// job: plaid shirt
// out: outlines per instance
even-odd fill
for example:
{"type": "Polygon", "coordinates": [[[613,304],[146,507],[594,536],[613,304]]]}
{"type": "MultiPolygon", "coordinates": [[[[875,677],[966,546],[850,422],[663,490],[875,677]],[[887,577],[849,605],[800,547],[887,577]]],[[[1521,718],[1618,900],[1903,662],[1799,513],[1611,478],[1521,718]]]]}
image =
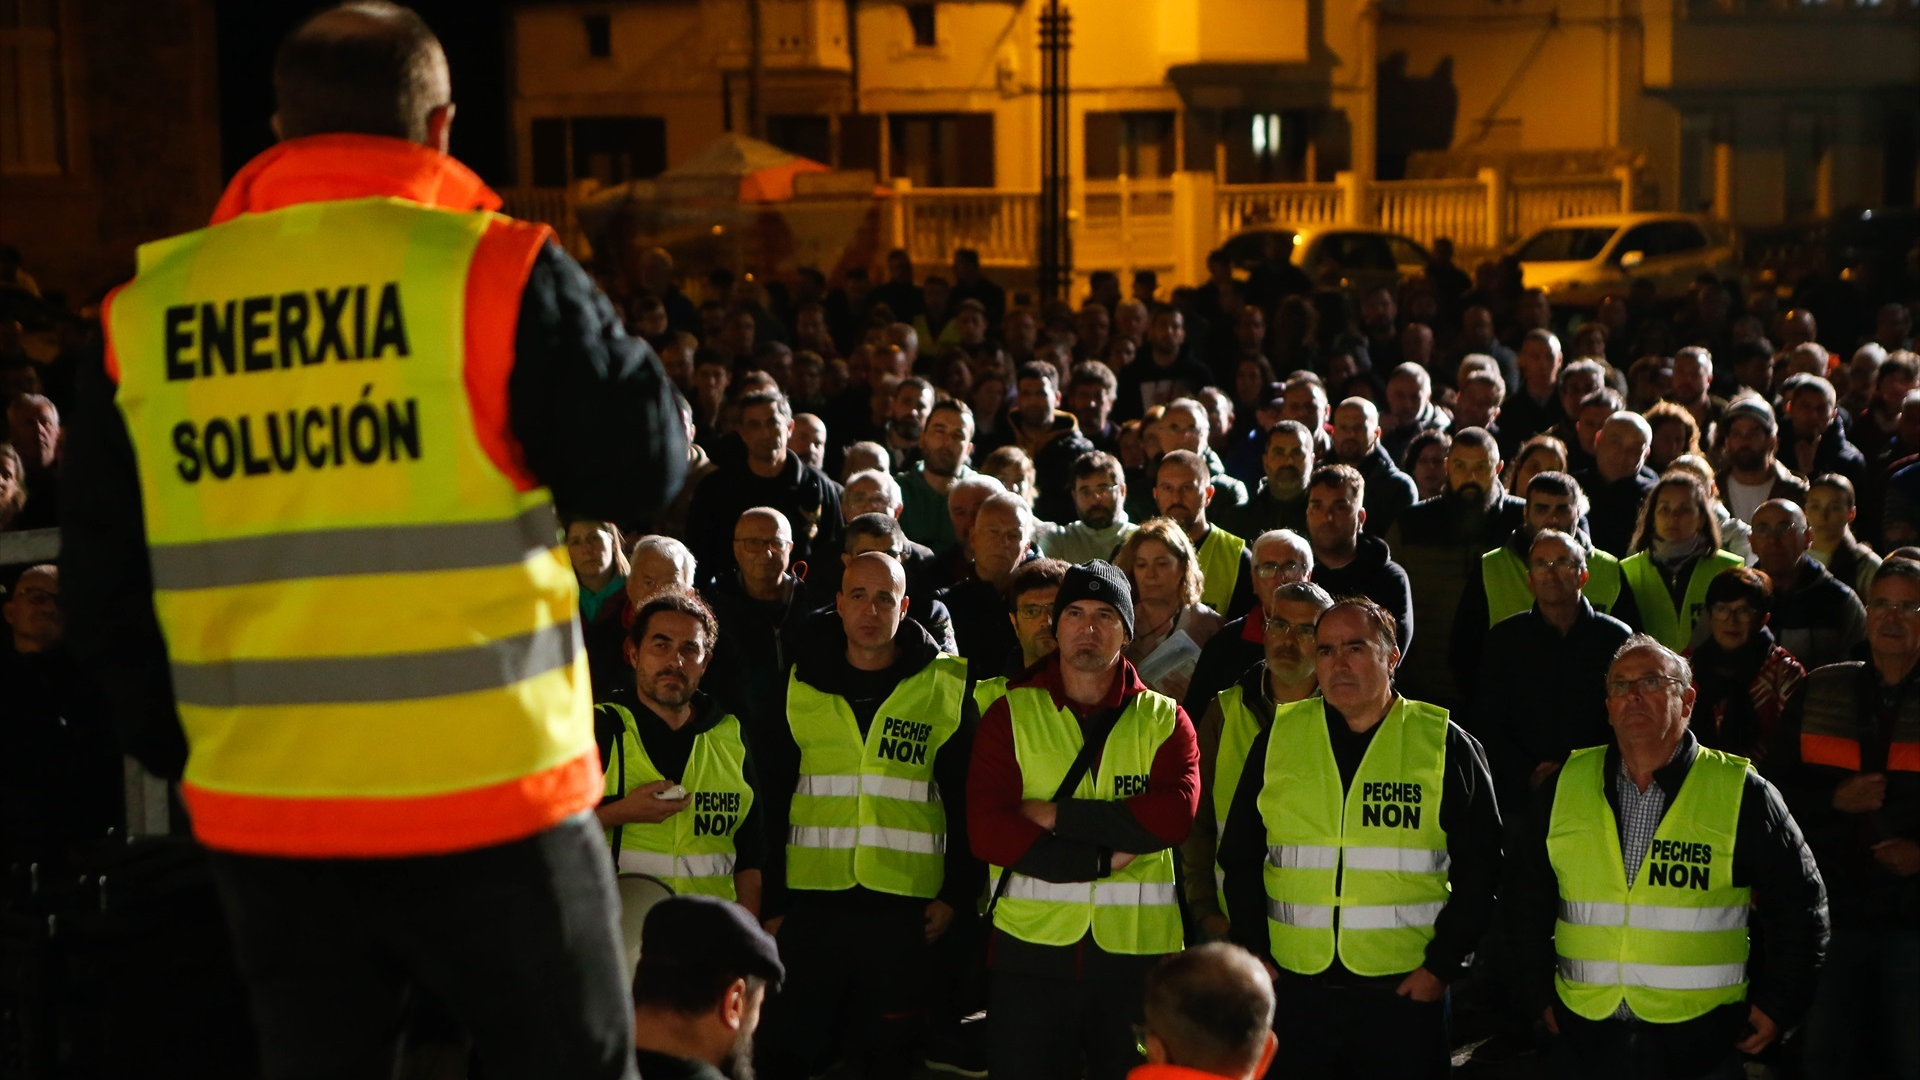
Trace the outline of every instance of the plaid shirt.
{"type": "MultiPolygon", "coordinates": [[[[1632,779],[1623,759],[1613,780],[1618,810],[1621,850],[1629,889],[1637,878],[1640,866],[1668,806],[1668,796],[1659,783],[1650,781],[1645,792],[1641,791],[1632,779]]],[[[1623,999],[1612,1017],[1620,1020],[1633,1019],[1634,1013],[1623,999]]],[[[1672,764],[1685,744],[1684,738],[1675,747],[1667,763],[1672,764]]]]}

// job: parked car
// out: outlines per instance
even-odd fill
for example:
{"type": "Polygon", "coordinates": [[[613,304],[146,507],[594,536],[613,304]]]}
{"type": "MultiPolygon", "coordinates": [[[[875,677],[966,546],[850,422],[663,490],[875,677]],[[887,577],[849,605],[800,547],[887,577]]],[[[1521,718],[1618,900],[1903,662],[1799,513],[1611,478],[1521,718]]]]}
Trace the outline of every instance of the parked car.
{"type": "Polygon", "coordinates": [[[1650,280],[1660,301],[1684,299],[1697,276],[1710,272],[1724,279],[1738,279],[1742,269],[1738,238],[1725,224],[1703,216],[1672,213],[1630,213],[1562,219],[1538,230],[1511,249],[1521,264],[1525,286],[1544,288],[1555,307],[1593,308],[1608,294],[1624,294],[1636,280],[1650,280]]]}
{"type": "Polygon", "coordinates": [[[1276,255],[1286,252],[1288,260],[1318,285],[1337,284],[1359,294],[1378,286],[1396,288],[1403,280],[1419,275],[1431,259],[1424,246],[1402,234],[1365,226],[1333,225],[1298,228],[1276,225],[1246,229],[1230,237],[1222,246],[1238,278],[1243,280],[1267,259],[1270,247],[1276,255]]]}

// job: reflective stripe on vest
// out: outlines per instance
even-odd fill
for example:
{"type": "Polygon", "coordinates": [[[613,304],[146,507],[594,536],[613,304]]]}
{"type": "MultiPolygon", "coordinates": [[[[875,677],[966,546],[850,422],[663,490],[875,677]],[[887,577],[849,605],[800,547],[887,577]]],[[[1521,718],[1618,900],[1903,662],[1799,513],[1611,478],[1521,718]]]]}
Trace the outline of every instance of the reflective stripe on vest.
{"type": "MultiPolygon", "coordinates": [[[[629,823],[619,828],[619,871],[645,873],[664,880],[678,894],[699,894],[737,900],[734,872],[737,831],[751,810],[756,795],[745,779],[746,747],[742,725],[729,714],[693,739],[684,773],[677,781],[694,800],[692,805],[659,823],[629,823]]],[[[605,795],[620,797],[645,784],[667,779],[647,755],[631,710],[611,702],[597,707],[611,710],[622,719],[623,729],[605,773],[605,795]]]]}
{"type": "Polygon", "coordinates": [[[1215,525],[1210,527],[1208,534],[1201,542],[1196,553],[1203,576],[1201,602],[1218,611],[1227,611],[1237,585],[1241,555],[1247,544],[1241,538],[1215,525]]]}
{"type": "MultiPolygon", "coordinates": [[[[1856,660],[1827,665],[1808,673],[1803,695],[1804,711],[1799,739],[1801,758],[1807,764],[1858,772],[1863,766],[1860,738],[1863,730],[1863,718],[1871,718],[1871,710],[1863,710],[1858,695],[1864,664],[1856,660]]],[[[1888,745],[1885,767],[1887,771],[1920,772],[1920,697],[1902,695],[1888,745]]]]}
{"type": "MultiPolygon", "coordinates": [[[[1096,882],[1050,883],[1015,873],[994,911],[994,926],[1020,940],[1042,945],[1073,946],[1091,933],[1096,944],[1110,954],[1153,955],[1178,951],[1184,943],[1176,890],[1174,853],[1165,850],[1135,857],[1127,866],[1096,882]]],[[[1129,701],[1102,748],[1097,765],[1081,780],[1072,797],[1114,802],[1145,789],[1156,754],[1176,728],[1177,703],[1155,692],[1145,690],[1129,701]]],[[[1017,760],[1021,771],[1023,798],[1051,800],[1083,746],[1079,721],[1071,711],[1057,708],[1047,690],[1030,686],[1011,689],[1007,695],[1017,760]]],[[[1011,872],[996,866],[995,875],[1011,872]]]]}
{"type": "Polygon", "coordinates": [[[864,739],[852,710],[844,698],[822,692],[788,672],[787,719],[801,754],[801,774],[790,809],[787,838],[787,881],[790,888],[832,891],[861,886],[889,894],[933,898],[943,883],[948,819],[933,772],[939,751],[960,727],[967,661],[944,653],[898,684],[874,714],[864,739]]]}
{"type": "MultiPolygon", "coordinates": [[[[1505,545],[1482,554],[1481,564],[1489,627],[1509,617],[1531,610],[1535,601],[1527,581],[1527,566],[1521,556],[1505,545]]],[[[1595,549],[1587,553],[1588,579],[1581,592],[1597,613],[1609,613],[1617,601],[1622,585],[1619,562],[1609,553],[1595,549]]]]}
{"type": "Polygon", "coordinates": [[[1563,1004],[1579,1015],[1596,1021],[1613,1016],[1623,1000],[1639,1019],[1662,1024],[1686,1021],[1745,998],[1750,890],[1731,883],[1736,827],[1749,766],[1746,760],[1702,747],[1662,820],[1631,888],[1627,882],[1616,817],[1606,795],[1605,747],[1576,750],[1560,772],[1551,813],[1547,848],[1561,897],[1555,927],[1556,990],[1563,1004]]]}
{"type": "Polygon", "coordinates": [[[1403,974],[1420,966],[1437,917],[1449,897],[1447,836],[1439,824],[1448,726],[1446,710],[1399,697],[1377,728],[1350,786],[1344,789],[1328,733],[1324,700],[1315,698],[1276,709],[1258,806],[1267,830],[1268,856],[1263,871],[1268,901],[1269,940],[1276,965],[1308,976],[1327,970],[1337,954],[1345,968],[1361,975],[1403,974]]]}
{"type": "Polygon", "coordinates": [[[482,332],[486,311],[516,304],[547,230],[485,213],[443,211],[395,197],[306,202],[253,214],[140,248],[138,276],[107,305],[108,365],[136,460],[159,617],[189,751],[182,785],[196,834],[210,847],[265,855],[347,857],[450,852],[522,838],[592,806],[599,786],[575,583],[547,495],[501,452],[511,347],[482,332]]]}
{"type": "Polygon", "coordinates": [[[1745,565],[1743,559],[1730,552],[1718,550],[1698,558],[1691,571],[1682,610],[1676,610],[1666,583],[1646,552],[1637,553],[1620,562],[1621,574],[1628,588],[1632,590],[1645,632],[1670,649],[1682,652],[1689,647],[1691,637],[1705,607],[1706,591],[1713,578],[1722,572],[1745,565]]]}

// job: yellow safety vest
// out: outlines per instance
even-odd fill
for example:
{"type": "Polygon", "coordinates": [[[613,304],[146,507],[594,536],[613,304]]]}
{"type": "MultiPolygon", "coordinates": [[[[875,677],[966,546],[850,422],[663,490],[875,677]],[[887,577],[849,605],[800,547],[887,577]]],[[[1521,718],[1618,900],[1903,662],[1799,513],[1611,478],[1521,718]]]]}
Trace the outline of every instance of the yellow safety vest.
{"type": "MultiPolygon", "coordinates": [[[[629,823],[608,834],[617,849],[617,869],[624,873],[643,873],[663,880],[678,894],[703,894],[735,901],[736,833],[752,807],[755,796],[744,775],[746,748],[739,720],[727,714],[712,728],[695,737],[680,784],[695,801],[686,809],[659,823],[629,823]]],[[[613,710],[622,720],[623,730],[605,774],[605,795],[620,797],[643,785],[666,778],[646,754],[632,712],[617,703],[599,706],[613,710]]]]}
{"type": "Polygon", "coordinates": [[[1560,892],[1555,928],[1556,992],[1566,1006],[1587,1019],[1606,1020],[1624,1000],[1637,1018],[1654,1023],[1676,1023],[1702,1016],[1716,1007],[1746,999],[1750,889],[1733,885],[1731,872],[1737,823],[1749,763],[1743,758],[1702,747],[1659,827],[1630,888],[1627,881],[1617,818],[1606,795],[1605,746],[1575,751],[1561,770],[1551,812],[1547,847],[1560,892]]]}
{"type": "Polygon", "coordinates": [[[1200,544],[1196,554],[1203,576],[1203,587],[1201,602],[1220,612],[1227,611],[1238,582],[1241,555],[1246,546],[1246,541],[1214,524],[1200,544]]]}
{"type": "Polygon", "coordinates": [[[1682,611],[1676,609],[1664,579],[1646,551],[1637,553],[1621,561],[1622,576],[1634,595],[1644,631],[1669,649],[1682,652],[1689,647],[1692,634],[1705,608],[1705,594],[1713,578],[1724,571],[1742,566],[1745,562],[1736,554],[1718,549],[1699,558],[1691,571],[1682,611]]]}
{"type": "Polygon", "coordinates": [[[847,700],[821,691],[801,680],[795,667],[789,674],[787,718],[801,755],[800,776],[789,814],[786,877],[790,888],[833,891],[860,886],[890,894],[930,898],[937,896],[943,883],[948,821],[934,773],[938,751],[960,728],[966,677],[966,659],[942,654],[898,685],[877,710],[864,739],[847,700]]]}
{"type": "MultiPolygon", "coordinates": [[[[1013,875],[994,912],[994,926],[1020,940],[1048,946],[1073,946],[1091,932],[1096,946],[1112,954],[1153,955],[1177,951],[1185,945],[1177,899],[1174,852],[1170,849],[1137,856],[1127,866],[1098,881],[1055,883],[994,867],[995,886],[1001,874],[1013,875]]],[[[1155,756],[1177,727],[1178,706],[1170,697],[1144,690],[1128,703],[1101,749],[1097,765],[1083,776],[1072,798],[1117,802],[1146,790],[1155,756]]],[[[1022,775],[1023,799],[1052,800],[1084,745],[1080,724],[1072,710],[1057,708],[1046,689],[1031,686],[1012,689],[1008,695],[1016,756],[1022,775]]]]}
{"type": "MultiPolygon", "coordinates": [[[[1235,685],[1219,694],[1217,700],[1222,716],[1222,729],[1213,764],[1211,786],[1215,831],[1215,857],[1214,870],[1216,891],[1222,911],[1228,914],[1224,886],[1224,872],[1218,861],[1219,842],[1223,836],[1230,809],[1247,764],[1251,749],[1261,730],[1258,720],[1244,701],[1244,686],[1235,685]]],[[[1262,665],[1260,677],[1266,679],[1265,669],[1262,665]]]]}
{"type": "Polygon", "coordinates": [[[189,751],[182,785],[197,836],[212,848],[268,855],[353,857],[457,851],[526,837],[594,804],[600,784],[575,584],[548,494],[503,453],[510,343],[484,331],[482,304],[515,303],[546,230],[485,213],[436,209],[393,197],[296,203],[140,247],[138,278],[114,295],[107,316],[109,366],[138,467],[157,609],[189,751]]]}
{"type": "MultiPolygon", "coordinates": [[[[1490,627],[1509,617],[1531,610],[1535,601],[1527,581],[1528,568],[1522,558],[1505,544],[1482,555],[1482,572],[1490,627]]],[[[1619,561],[1604,551],[1594,549],[1588,553],[1587,562],[1589,577],[1581,592],[1597,613],[1609,613],[1617,601],[1623,583],[1619,561]]]]}
{"type": "Polygon", "coordinates": [[[1004,675],[976,681],[974,698],[979,716],[983,717],[992,705],[1005,696],[1007,690],[1008,680],[1004,675]]]}
{"type": "Polygon", "coordinates": [[[1372,739],[1349,789],[1343,790],[1327,727],[1324,699],[1316,698],[1277,708],[1269,741],[1260,806],[1267,831],[1268,857],[1263,872],[1268,900],[1269,941],[1276,965],[1308,976],[1328,970],[1336,954],[1348,971],[1367,976],[1402,974],[1422,966],[1437,917],[1449,898],[1447,836],[1440,823],[1448,713],[1441,707],[1397,698],[1372,739]]]}

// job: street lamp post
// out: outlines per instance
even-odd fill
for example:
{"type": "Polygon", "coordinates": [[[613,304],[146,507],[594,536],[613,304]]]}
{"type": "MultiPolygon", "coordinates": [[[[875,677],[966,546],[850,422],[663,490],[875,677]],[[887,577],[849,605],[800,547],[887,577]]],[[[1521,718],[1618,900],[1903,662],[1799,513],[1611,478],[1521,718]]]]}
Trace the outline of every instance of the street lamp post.
{"type": "Polygon", "coordinates": [[[1061,0],[1047,0],[1040,14],[1041,84],[1041,196],[1038,227],[1039,289],[1045,300],[1067,299],[1072,279],[1072,244],[1070,228],[1069,97],[1070,14],[1061,0]]]}

